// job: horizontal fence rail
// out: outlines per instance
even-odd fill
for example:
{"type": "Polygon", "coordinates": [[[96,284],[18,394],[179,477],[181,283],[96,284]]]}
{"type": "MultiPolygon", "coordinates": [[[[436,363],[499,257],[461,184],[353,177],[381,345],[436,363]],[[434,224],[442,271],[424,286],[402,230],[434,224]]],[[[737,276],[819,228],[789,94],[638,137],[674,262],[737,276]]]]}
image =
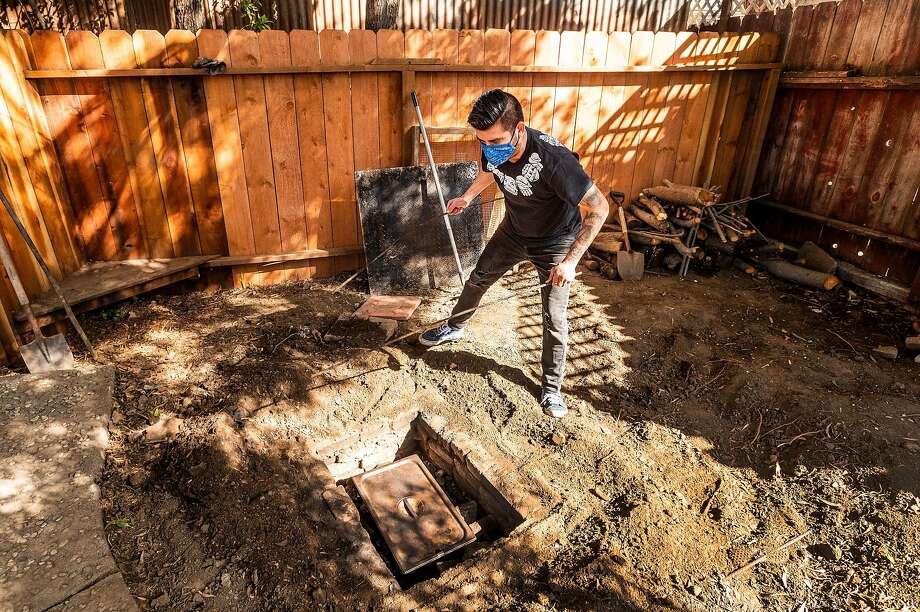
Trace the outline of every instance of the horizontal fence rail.
{"type": "MultiPolygon", "coordinates": [[[[418,133],[407,92],[417,90],[437,162],[480,159],[479,145],[464,123],[474,101],[486,88],[503,87],[521,99],[527,124],[554,136],[578,153],[585,168],[605,193],[613,188],[634,197],[641,188],[663,181],[720,185],[728,196],[749,192],[767,116],[780,74],[775,34],[656,33],[444,30],[432,31],[200,31],[71,33],[6,31],[0,39],[0,77],[5,85],[0,96],[0,188],[9,193],[55,275],[64,277],[91,261],[217,255],[208,268],[229,271],[236,285],[263,284],[325,276],[360,266],[362,248],[353,172],[418,163],[418,133]],[[225,61],[227,73],[212,77],[190,67],[199,55],[225,61]]],[[[0,216],[0,226],[31,296],[48,288],[8,220],[0,216]]],[[[8,352],[16,342],[8,321],[15,308],[8,283],[0,278],[0,340],[8,352]]],[[[502,208],[482,207],[487,227],[494,227],[502,208]]],[[[495,198],[494,187],[483,200],[495,198]]]]}

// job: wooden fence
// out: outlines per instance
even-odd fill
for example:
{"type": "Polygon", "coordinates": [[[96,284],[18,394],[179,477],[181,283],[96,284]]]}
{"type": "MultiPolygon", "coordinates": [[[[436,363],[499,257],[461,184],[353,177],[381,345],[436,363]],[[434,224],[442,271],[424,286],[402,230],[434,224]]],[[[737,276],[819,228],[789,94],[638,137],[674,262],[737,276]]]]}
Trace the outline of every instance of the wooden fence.
{"type": "Polygon", "coordinates": [[[780,55],[787,71],[782,79],[770,123],[755,186],[756,192],[769,192],[781,208],[763,209],[761,217],[770,233],[792,242],[815,240],[841,258],[910,289],[910,300],[920,302],[920,55],[917,33],[920,28],[920,3],[915,0],[844,0],[746,16],[728,23],[734,29],[777,32],[781,37],[780,55]]]}
{"type": "MultiPolygon", "coordinates": [[[[613,187],[631,194],[662,179],[722,185],[729,194],[748,193],[780,68],[773,62],[779,41],[775,35],[742,34],[551,32],[492,30],[266,32],[203,30],[197,34],[173,29],[170,33],[106,31],[101,34],[7,31],[0,42],[0,161],[0,187],[11,196],[54,273],[63,277],[91,261],[215,254],[227,257],[236,284],[265,283],[319,276],[357,267],[362,253],[353,174],[358,169],[399,166],[417,157],[413,113],[406,102],[409,89],[417,90],[434,135],[439,160],[478,159],[478,146],[462,126],[473,101],[485,88],[504,87],[522,99],[528,124],[552,134],[580,153],[585,167],[605,192],[613,187]],[[227,61],[227,73],[211,77],[188,67],[198,55],[227,61]]],[[[5,214],[0,224],[31,296],[47,286],[5,214]]],[[[15,307],[6,279],[0,286],[0,336],[8,351],[15,341],[7,317],[15,307]]]]}

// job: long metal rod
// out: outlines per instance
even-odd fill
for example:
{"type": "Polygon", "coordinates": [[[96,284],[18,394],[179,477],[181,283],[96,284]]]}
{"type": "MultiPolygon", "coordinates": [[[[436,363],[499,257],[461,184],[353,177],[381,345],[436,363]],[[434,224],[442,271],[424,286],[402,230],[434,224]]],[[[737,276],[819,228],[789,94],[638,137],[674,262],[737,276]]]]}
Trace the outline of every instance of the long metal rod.
{"type": "Polygon", "coordinates": [[[437,169],[424,123],[418,99],[415,91],[411,91],[410,94],[412,102],[415,108],[420,130],[423,140],[434,180],[439,202],[444,216],[444,220],[449,240],[455,261],[461,286],[464,284],[463,268],[459,256],[454,237],[451,224],[447,214],[447,209],[438,175],[437,169]]]}

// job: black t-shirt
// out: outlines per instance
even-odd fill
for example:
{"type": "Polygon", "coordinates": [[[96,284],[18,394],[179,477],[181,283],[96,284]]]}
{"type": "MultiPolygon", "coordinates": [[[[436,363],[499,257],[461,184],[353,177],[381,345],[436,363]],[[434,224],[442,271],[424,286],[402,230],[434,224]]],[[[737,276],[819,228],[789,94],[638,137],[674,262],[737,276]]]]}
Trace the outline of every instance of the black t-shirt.
{"type": "Polygon", "coordinates": [[[574,236],[581,227],[581,219],[578,206],[593,183],[579,163],[578,156],[553,137],[527,126],[527,142],[523,155],[515,162],[508,161],[496,167],[481,156],[481,164],[485,170],[491,172],[504,195],[506,206],[506,224],[516,236],[529,241],[551,241],[574,236]]]}

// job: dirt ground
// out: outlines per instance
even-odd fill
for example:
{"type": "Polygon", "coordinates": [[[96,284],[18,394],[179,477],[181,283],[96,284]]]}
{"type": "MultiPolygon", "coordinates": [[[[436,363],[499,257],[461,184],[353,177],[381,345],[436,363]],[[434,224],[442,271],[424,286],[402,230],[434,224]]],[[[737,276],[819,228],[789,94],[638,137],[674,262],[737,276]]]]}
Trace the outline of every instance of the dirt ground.
{"type": "MultiPolygon", "coordinates": [[[[544,417],[537,406],[541,330],[534,272],[522,271],[491,291],[486,300],[519,294],[478,314],[462,342],[425,351],[410,342],[368,354],[354,348],[375,342],[369,335],[326,345],[321,338],[340,314],[352,312],[366,297],[354,291],[331,295],[329,282],[140,299],[91,319],[87,325],[100,353],[116,367],[117,414],[101,490],[109,540],[123,576],[144,607],[181,610],[342,610],[397,607],[532,610],[913,610],[920,603],[920,366],[910,360],[876,361],[872,347],[900,342],[911,331],[909,314],[860,293],[818,294],[772,280],[725,270],[712,278],[651,275],[640,283],[612,282],[586,271],[572,293],[571,340],[566,388],[571,414],[560,422],[544,417]],[[533,545],[513,535],[493,544],[509,555],[473,557],[458,570],[387,598],[375,598],[343,558],[343,542],[312,512],[316,462],[308,452],[312,440],[332,438],[410,406],[436,412],[473,437],[494,444],[515,461],[539,472],[559,496],[551,512],[558,533],[550,544],[533,545]],[[170,414],[183,420],[177,435],[162,442],[140,440],[135,432],[170,414]],[[763,562],[728,576],[764,554],[763,562]]],[[[427,302],[401,332],[449,313],[449,292],[427,302]]]]}

